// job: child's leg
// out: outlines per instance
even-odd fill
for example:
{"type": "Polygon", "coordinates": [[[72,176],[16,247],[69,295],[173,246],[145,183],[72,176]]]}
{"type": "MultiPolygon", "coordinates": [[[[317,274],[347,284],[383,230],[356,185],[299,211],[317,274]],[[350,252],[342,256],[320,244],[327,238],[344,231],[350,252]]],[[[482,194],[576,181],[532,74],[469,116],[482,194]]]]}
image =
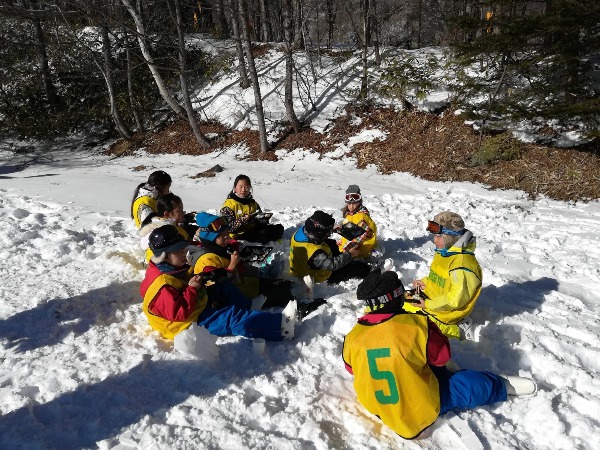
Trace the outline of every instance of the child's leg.
{"type": "Polygon", "coordinates": [[[233,305],[243,309],[251,309],[252,304],[251,299],[243,295],[243,293],[234,285],[228,281],[221,281],[207,288],[208,300],[208,304],[215,304],[223,306],[228,306],[233,305]]]}
{"type": "Polygon", "coordinates": [[[258,311],[252,311],[240,308],[234,305],[230,305],[219,309],[207,308],[203,311],[198,320],[198,325],[203,326],[212,334],[219,336],[226,336],[230,335],[241,336],[249,338],[261,338],[272,341],[279,341],[283,339],[281,333],[282,315],[279,313],[269,313],[258,311]]]}
{"type": "Polygon", "coordinates": [[[440,415],[444,414],[454,409],[467,409],[507,400],[507,393],[505,383],[501,377],[490,372],[485,371],[463,370],[453,373],[449,371],[444,367],[432,367],[433,372],[438,379],[440,394],[440,415]]]}

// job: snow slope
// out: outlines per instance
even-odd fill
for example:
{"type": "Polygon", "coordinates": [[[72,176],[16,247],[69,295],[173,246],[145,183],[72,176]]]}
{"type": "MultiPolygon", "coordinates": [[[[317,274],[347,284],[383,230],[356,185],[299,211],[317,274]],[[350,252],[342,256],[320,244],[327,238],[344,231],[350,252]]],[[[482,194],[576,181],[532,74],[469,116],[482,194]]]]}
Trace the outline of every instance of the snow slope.
{"type": "Polygon", "coordinates": [[[600,203],[574,204],[540,199],[535,201],[516,191],[490,191],[477,184],[426,182],[405,174],[382,176],[371,167],[357,171],[352,160],[323,157],[298,148],[275,162],[242,162],[235,148],[218,156],[150,156],[141,152],[131,157],[109,159],[96,151],[82,150],[76,139],[33,159],[31,153],[0,151],[0,343],[3,350],[0,362],[0,448],[205,449],[417,449],[474,448],[473,438],[485,449],[595,449],[600,439],[597,412],[600,408],[599,312],[600,248],[595,241],[600,227],[600,203]],[[174,176],[173,191],[182,197],[187,210],[217,210],[238,173],[251,176],[257,200],[286,228],[282,252],[292,234],[317,207],[340,216],[344,189],[353,182],[360,185],[386,251],[405,283],[425,275],[434,249],[424,225],[437,212],[448,209],[459,212],[478,239],[477,255],[484,271],[484,288],[474,315],[480,331],[480,342],[452,342],[454,358],[460,366],[534,377],[540,389],[534,396],[460,413],[458,422],[475,435],[461,438],[443,417],[418,441],[404,441],[358,405],[340,355],[344,335],[352,328],[361,305],[355,298],[356,280],[335,287],[317,286],[317,293],[328,298],[328,305],[299,325],[294,341],[268,344],[263,356],[253,353],[251,341],[239,338],[219,338],[220,358],[211,363],[184,356],[150,330],[141,311],[138,287],[143,275],[142,255],[128,209],[133,187],[159,167],[174,176]],[[214,178],[192,179],[188,177],[218,163],[226,169],[214,178]],[[142,164],[147,169],[138,173],[131,169],[142,164]]]}

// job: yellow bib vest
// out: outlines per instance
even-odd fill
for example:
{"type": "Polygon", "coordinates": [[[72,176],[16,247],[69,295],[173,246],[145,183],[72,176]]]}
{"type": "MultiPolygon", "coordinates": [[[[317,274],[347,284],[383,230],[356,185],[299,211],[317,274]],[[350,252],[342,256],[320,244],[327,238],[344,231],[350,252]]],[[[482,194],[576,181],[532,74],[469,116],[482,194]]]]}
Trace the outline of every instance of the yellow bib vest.
{"type": "Polygon", "coordinates": [[[149,310],[149,305],[163,286],[169,285],[182,292],[187,287],[187,280],[183,280],[167,274],[160,274],[152,283],[149,287],[144,296],[142,307],[150,325],[153,329],[160,332],[164,338],[172,340],[175,335],[187,328],[193,323],[196,322],[199,316],[205,308],[208,302],[208,298],[205,289],[198,289],[198,299],[196,308],[192,315],[183,322],[174,322],[152,314],[149,310]]]}
{"type": "MultiPolygon", "coordinates": [[[[202,274],[205,267],[210,267],[227,268],[231,260],[213,253],[207,252],[200,256],[193,267],[193,274],[202,274]]],[[[243,295],[249,298],[256,297],[259,293],[259,279],[252,277],[235,277],[233,280],[233,284],[240,290],[243,295]]]]}
{"type": "MultiPolygon", "coordinates": [[[[372,251],[377,245],[377,240],[376,236],[377,228],[375,224],[368,214],[359,212],[345,217],[345,222],[351,222],[358,225],[362,221],[364,221],[374,234],[371,237],[366,239],[360,244],[358,258],[366,258],[370,256],[372,251]]],[[[339,246],[340,251],[343,251],[344,247],[348,242],[347,239],[342,237],[339,246]]]]}
{"type": "MultiPolygon", "coordinates": [[[[461,253],[443,258],[442,254],[436,253],[432,262],[428,276],[423,280],[426,285],[424,292],[429,298],[437,298],[443,296],[447,296],[451,288],[451,281],[452,271],[465,270],[475,274],[474,280],[472,277],[466,280],[471,284],[468,287],[470,292],[472,292],[471,298],[462,306],[458,308],[446,311],[438,310],[430,310],[426,308],[423,311],[429,314],[431,319],[436,323],[444,335],[454,338],[460,339],[460,332],[459,328],[456,324],[466,316],[471,313],[481,292],[482,282],[482,270],[474,255],[461,253]]],[[[405,302],[404,309],[410,312],[414,312],[420,310],[405,302]]]]}
{"type": "MultiPolygon", "coordinates": [[[[245,205],[233,199],[229,198],[228,197],[222,206],[222,209],[226,207],[230,209],[234,212],[236,219],[244,215],[249,215],[254,213],[258,211],[258,203],[252,200],[249,204],[245,205]]],[[[241,233],[251,228],[254,224],[248,224],[238,231],[238,233],[230,233],[231,237],[235,237],[241,233]]]]}
{"type": "Polygon", "coordinates": [[[329,256],[333,255],[328,245],[324,243],[316,244],[309,242],[299,242],[296,240],[294,235],[291,240],[290,245],[290,253],[289,257],[290,269],[290,274],[298,278],[302,278],[307,275],[313,275],[315,283],[322,282],[328,279],[332,272],[324,269],[314,270],[309,268],[308,261],[317,250],[323,250],[329,256]]]}
{"type": "Polygon", "coordinates": [[[428,365],[427,357],[428,324],[425,316],[411,314],[398,314],[384,322],[373,325],[356,324],[345,339],[343,349],[343,360],[352,368],[354,375],[354,387],[359,401],[367,410],[381,419],[383,423],[405,439],[412,439],[436,421],[440,410],[440,402],[438,381],[428,365]]]}
{"type": "Polygon", "coordinates": [[[135,224],[138,229],[141,228],[141,221],[139,216],[138,211],[141,205],[146,205],[152,209],[155,213],[157,210],[157,200],[149,196],[141,196],[134,201],[132,207],[132,213],[134,220],[135,224]]]}

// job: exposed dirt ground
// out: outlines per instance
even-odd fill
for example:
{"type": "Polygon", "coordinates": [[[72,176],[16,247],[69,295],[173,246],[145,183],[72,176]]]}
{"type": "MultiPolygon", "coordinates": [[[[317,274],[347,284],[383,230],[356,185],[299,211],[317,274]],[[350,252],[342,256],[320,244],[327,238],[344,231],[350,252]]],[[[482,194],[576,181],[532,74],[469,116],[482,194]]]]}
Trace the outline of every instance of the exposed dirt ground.
{"type": "MultiPolygon", "coordinates": [[[[376,164],[382,173],[407,172],[428,180],[480,182],[493,188],[522,190],[534,197],[541,194],[554,199],[581,201],[600,198],[600,141],[573,149],[561,149],[517,142],[507,137],[502,139],[497,147],[500,154],[504,147],[515,149],[508,160],[500,160],[480,165],[473,164],[473,157],[492,137],[479,135],[459,117],[450,112],[440,115],[412,111],[398,112],[388,108],[372,107],[349,108],[345,116],[338,119],[324,135],[307,128],[299,133],[285,133],[272,146],[272,150],[303,148],[310,148],[319,153],[325,153],[334,150],[338,144],[347,142],[348,138],[367,128],[379,129],[388,133],[385,140],[355,145],[347,156],[356,156],[359,168],[371,163],[376,164]]],[[[261,155],[259,148],[258,132],[246,130],[230,132],[221,124],[207,123],[200,125],[203,133],[218,136],[212,139],[212,148],[204,150],[196,142],[186,121],[176,121],[157,131],[136,135],[132,141],[119,141],[108,151],[116,155],[127,154],[142,148],[151,153],[205,154],[245,141],[250,149],[248,160],[276,160],[277,156],[271,151],[261,155]]],[[[548,129],[544,132],[551,134],[554,130],[548,129]]],[[[204,176],[215,176],[209,172],[204,176]]]]}

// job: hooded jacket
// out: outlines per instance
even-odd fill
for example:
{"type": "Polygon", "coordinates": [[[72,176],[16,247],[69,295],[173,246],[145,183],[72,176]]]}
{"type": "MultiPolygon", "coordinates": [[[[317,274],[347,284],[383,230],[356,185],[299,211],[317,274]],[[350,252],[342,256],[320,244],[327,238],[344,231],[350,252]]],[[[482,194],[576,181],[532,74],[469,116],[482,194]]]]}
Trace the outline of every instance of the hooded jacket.
{"type": "Polygon", "coordinates": [[[140,287],[140,292],[143,299],[142,309],[147,318],[150,325],[153,329],[161,333],[164,338],[173,339],[175,335],[187,328],[196,321],[207,305],[208,299],[205,289],[197,289],[187,284],[191,276],[187,266],[179,270],[164,272],[151,261],[148,268],[144,279],[140,287]]]}
{"type": "MultiPolygon", "coordinates": [[[[450,337],[460,338],[460,330],[456,324],[471,313],[481,292],[482,282],[482,270],[474,254],[476,246],[476,239],[468,229],[463,236],[450,248],[437,250],[431,265],[429,275],[421,280],[425,285],[424,293],[427,297],[423,311],[429,314],[444,334],[450,337]]],[[[412,312],[420,310],[408,304],[404,305],[405,310],[412,312]]]]}

